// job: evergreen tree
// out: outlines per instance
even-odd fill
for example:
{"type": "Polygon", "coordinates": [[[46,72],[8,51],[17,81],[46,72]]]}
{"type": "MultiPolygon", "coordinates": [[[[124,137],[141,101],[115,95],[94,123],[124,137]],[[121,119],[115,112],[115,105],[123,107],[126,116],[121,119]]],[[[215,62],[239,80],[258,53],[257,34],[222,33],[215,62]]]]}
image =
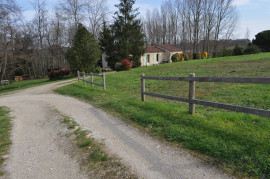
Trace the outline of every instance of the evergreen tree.
{"type": "Polygon", "coordinates": [[[263,52],[270,52],[270,30],[266,30],[266,31],[261,32],[256,35],[255,37],[257,37],[253,40],[253,44],[257,45],[263,52]]]}
{"type": "Polygon", "coordinates": [[[101,56],[101,53],[100,48],[93,35],[89,32],[87,30],[83,25],[79,24],[75,37],[74,36],[72,47],[68,50],[66,54],[66,58],[68,61],[72,70],[75,72],[78,71],[93,72],[97,63],[101,56]]]}
{"type": "Polygon", "coordinates": [[[106,43],[101,46],[105,47],[104,51],[108,57],[107,61],[108,61],[112,68],[114,68],[115,63],[120,62],[124,59],[130,59],[135,67],[141,66],[140,58],[144,52],[144,48],[143,48],[145,40],[145,36],[143,33],[141,21],[137,18],[138,14],[138,9],[133,9],[133,5],[135,4],[135,0],[120,0],[120,3],[116,6],[119,10],[115,12],[114,23],[110,28],[110,32],[107,31],[107,29],[103,29],[103,36],[101,39],[102,43],[104,42],[106,43]],[[107,43],[104,39],[104,33],[112,38],[107,43]],[[110,48],[110,50],[105,49],[110,48]]]}
{"type": "Polygon", "coordinates": [[[110,28],[107,26],[105,20],[103,23],[103,28],[101,33],[100,31],[99,44],[102,51],[102,53],[106,54],[106,56],[108,63],[109,66],[114,67],[114,64],[117,62],[112,58],[115,50],[114,47],[114,40],[112,36],[110,28]]]}

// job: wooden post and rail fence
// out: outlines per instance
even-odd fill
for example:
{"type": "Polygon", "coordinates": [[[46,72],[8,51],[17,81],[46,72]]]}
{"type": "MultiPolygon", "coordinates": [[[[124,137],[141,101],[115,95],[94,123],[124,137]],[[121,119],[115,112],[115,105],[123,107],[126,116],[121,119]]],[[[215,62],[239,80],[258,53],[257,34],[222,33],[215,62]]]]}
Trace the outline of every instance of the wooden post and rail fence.
{"type": "Polygon", "coordinates": [[[78,82],[81,81],[85,82],[84,83],[85,86],[87,84],[85,83],[90,83],[92,88],[93,87],[95,86],[93,85],[103,86],[103,90],[106,90],[106,84],[105,75],[104,73],[100,75],[98,75],[91,73],[79,72],[79,71],[77,72],[78,76],[78,82]],[[94,81],[94,77],[102,77],[103,81],[103,83],[102,84],[96,83],[94,81]],[[91,80],[92,81],[87,81],[86,78],[86,76],[90,76],[91,80]],[[84,78],[81,78],[81,74],[82,76],[84,78]]]}
{"type": "Polygon", "coordinates": [[[141,100],[144,101],[146,100],[145,95],[155,97],[172,100],[189,103],[189,113],[194,115],[195,111],[195,106],[196,104],[206,106],[223,109],[232,111],[245,113],[249,114],[253,114],[266,117],[270,117],[270,112],[269,110],[265,110],[245,107],[226,104],[204,101],[195,99],[195,82],[212,82],[235,83],[241,83],[264,84],[270,84],[270,78],[242,78],[208,77],[195,77],[195,73],[191,73],[188,77],[161,77],[145,76],[143,73],[141,76],[141,100]],[[185,98],[171,96],[165,95],[146,92],[145,87],[145,80],[158,80],[181,81],[185,81],[189,82],[189,99],[185,98]]]}

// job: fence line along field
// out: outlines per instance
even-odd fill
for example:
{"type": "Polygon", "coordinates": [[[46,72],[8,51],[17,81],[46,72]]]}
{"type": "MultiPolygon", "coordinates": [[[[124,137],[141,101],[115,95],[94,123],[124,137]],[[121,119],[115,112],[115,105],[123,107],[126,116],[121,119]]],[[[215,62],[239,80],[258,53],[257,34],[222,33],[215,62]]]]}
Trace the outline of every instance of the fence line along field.
{"type": "Polygon", "coordinates": [[[235,78],[213,77],[195,77],[195,73],[191,73],[189,77],[161,77],[145,76],[143,73],[141,76],[141,95],[142,101],[145,101],[145,95],[166,99],[189,103],[189,113],[194,115],[195,111],[195,104],[206,106],[223,109],[250,114],[253,114],[266,117],[270,117],[270,111],[244,107],[242,106],[237,106],[219,103],[215,103],[206,101],[198,100],[195,99],[195,81],[202,82],[216,82],[237,83],[241,83],[262,84],[270,84],[270,78],[235,78]],[[189,99],[185,98],[181,98],[177,97],[158,94],[154,93],[150,93],[146,92],[145,87],[145,79],[156,80],[181,81],[189,81],[189,99]]]}
{"type": "MultiPolygon", "coordinates": [[[[187,76],[191,73],[195,73],[196,76],[203,77],[254,78],[270,77],[270,53],[262,53],[262,54],[202,60],[196,60],[139,68],[106,75],[106,79],[107,91],[100,88],[92,88],[88,85],[84,86],[82,82],[73,84],[60,88],[57,92],[88,100],[92,104],[143,127],[147,131],[153,135],[161,137],[168,141],[175,143],[200,155],[223,167],[228,171],[244,177],[270,178],[270,121],[268,117],[264,117],[202,106],[196,106],[196,114],[190,115],[188,109],[189,103],[181,103],[169,100],[150,97],[144,102],[141,101],[141,74],[143,73],[147,76],[169,76],[176,77],[187,76]]],[[[266,110],[270,110],[270,85],[264,84],[248,84],[203,82],[205,83],[196,83],[196,99],[206,101],[266,110]]],[[[145,85],[148,93],[153,93],[164,94],[181,98],[189,98],[189,82],[146,80],[145,85]]],[[[97,83],[102,83],[102,79],[97,79],[97,83]]]]}

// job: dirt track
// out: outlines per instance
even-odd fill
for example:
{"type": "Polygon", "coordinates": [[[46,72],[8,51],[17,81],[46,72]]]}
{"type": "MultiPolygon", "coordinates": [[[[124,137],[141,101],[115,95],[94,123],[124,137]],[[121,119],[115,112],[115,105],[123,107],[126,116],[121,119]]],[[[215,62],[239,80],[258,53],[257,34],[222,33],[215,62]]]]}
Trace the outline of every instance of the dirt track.
{"type": "Polygon", "coordinates": [[[105,144],[105,150],[110,154],[118,156],[124,164],[130,167],[132,171],[142,178],[148,179],[167,178],[230,178],[230,177],[214,167],[206,164],[195,158],[185,151],[170,146],[153,138],[148,135],[118,119],[107,114],[101,110],[97,109],[90,105],[73,98],[56,94],[52,90],[66,83],[64,82],[58,82],[28,89],[18,92],[0,96],[0,106],[7,106],[12,110],[11,114],[13,118],[12,144],[6,168],[7,172],[7,178],[87,178],[87,176],[80,168],[78,162],[65,152],[65,145],[57,140],[58,133],[65,129],[57,127],[54,109],[65,115],[72,117],[79,124],[92,132],[92,137],[105,144]]]}

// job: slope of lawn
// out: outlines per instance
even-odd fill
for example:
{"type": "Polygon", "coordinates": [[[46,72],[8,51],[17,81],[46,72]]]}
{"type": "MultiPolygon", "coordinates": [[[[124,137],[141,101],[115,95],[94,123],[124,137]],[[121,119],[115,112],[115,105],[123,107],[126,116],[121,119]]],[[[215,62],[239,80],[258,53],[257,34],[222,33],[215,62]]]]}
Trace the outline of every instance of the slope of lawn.
{"type": "MultiPolygon", "coordinates": [[[[143,67],[126,71],[109,74],[106,75],[107,91],[104,92],[101,87],[96,86],[92,89],[89,84],[85,86],[81,83],[75,83],[61,88],[57,90],[59,93],[85,99],[96,106],[104,109],[109,112],[134,123],[144,128],[152,134],[160,137],[188,149],[221,166],[230,172],[243,177],[247,176],[263,178],[270,178],[270,118],[233,112],[202,106],[196,106],[196,114],[192,116],[188,114],[188,104],[160,99],[146,96],[147,102],[140,102],[140,76],[143,72],[146,76],[187,76],[191,73],[196,73],[196,76],[229,77],[270,77],[270,53],[265,53],[253,55],[221,58],[174,63],[148,67],[143,67]]],[[[214,83],[196,83],[196,98],[204,100],[248,107],[270,110],[270,85],[214,83]]],[[[188,82],[154,81],[146,80],[146,91],[151,92],[182,97],[188,97],[188,82]]],[[[102,79],[95,78],[95,83],[102,79]]]]}
{"type": "Polygon", "coordinates": [[[7,153],[10,145],[11,144],[10,137],[11,124],[10,119],[8,115],[8,109],[3,107],[0,107],[0,175],[1,177],[4,173],[5,172],[1,171],[1,166],[4,162],[5,161],[4,157],[7,153]]]}

